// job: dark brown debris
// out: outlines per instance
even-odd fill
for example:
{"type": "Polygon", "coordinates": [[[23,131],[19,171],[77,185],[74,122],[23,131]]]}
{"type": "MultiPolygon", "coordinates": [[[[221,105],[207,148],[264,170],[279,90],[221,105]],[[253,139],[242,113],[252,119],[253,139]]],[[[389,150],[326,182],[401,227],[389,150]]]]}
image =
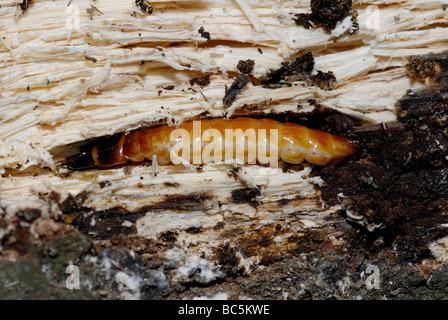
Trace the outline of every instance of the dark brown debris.
{"type": "Polygon", "coordinates": [[[202,211],[206,211],[206,202],[211,199],[210,195],[203,193],[199,194],[179,195],[174,195],[166,196],[165,200],[150,207],[143,208],[146,211],[150,210],[155,211],[171,210],[178,211],[191,211],[195,210],[202,211]]]}
{"type": "Polygon", "coordinates": [[[97,59],[95,57],[89,56],[86,54],[84,56],[85,59],[94,62],[92,63],[96,63],[97,61],[97,59]]]}
{"type": "Polygon", "coordinates": [[[336,82],[336,78],[332,71],[326,72],[327,73],[320,71],[322,70],[318,70],[316,75],[311,75],[310,78],[311,84],[325,90],[332,90],[333,86],[336,82]]]}
{"type": "Polygon", "coordinates": [[[100,188],[103,188],[111,186],[113,184],[109,181],[101,181],[98,183],[100,188]]]}
{"type": "MultiPolygon", "coordinates": [[[[287,115],[289,121],[299,124],[303,125],[310,128],[317,129],[333,134],[338,135],[346,135],[354,130],[355,126],[359,126],[362,122],[360,120],[352,118],[336,110],[325,107],[322,106],[315,101],[310,99],[309,103],[315,107],[312,112],[304,114],[303,115],[306,121],[299,118],[296,118],[292,115],[287,115]]],[[[285,119],[280,121],[285,122],[285,119]]]]}
{"type": "Polygon", "coordinates": [[[160,237],[164,242],[172,242],[172,243],[176,242],[177,238],[177,233],[172,231],[167,231],[163,233],[162,233],[160,237]]]}
{"type": "Polygon", "coordinates": [[[265,76],[266,79],[263,79],[263,84],[267,85],[280,83],[281,81],[294,80],[305,80],[307,75],[311,73],[314,67],[314,58],[311,52],[298,56],[293,62],[282,62],[281,67],[278,69],[272,71],[265,76]]]}
{"type": "Polygon", "coordinates": [[[238,251],[228,243],[226,243],[220,248],[216,251],[217,261],[218,259],[219,263],[222,267],[227,273],[228,274],[233,276],[241,273],[241,268],[239,268],[240,259],[238,258],[237,253],[238,251]]]}
{"type": "Polygon", "coordinates": [[[201,36],[202,37],[208,39],[206,40],[210,40],[211,39],[210,34],[210,33],[205,31],[203,26],[201,26],[198,31],[198,32],[201,36]]]}
{"type": "Polygon", "coordinates": [[[207,75],[202,78],[194,78],[190,80],[190,85],[198,84],[199,86],[204,87],[209,85],[210,83],[210,77],[211,76],[207,75]]]}
{"type": "Polygon", "coordinates": [[[240,60],[237,65],[237,69],[242,73],[248,75],[246,74],[250,74],[253,70],[255,63],[255,61],[250,59],[246,59],[248,60],[240,60]]]}
{"type": "MultiPolygon", "coordinates": [[[[42,197],[56,204],[62,211],[61,219],[64,223],[72,225],[82,233],[91,238],[98,239],[109,239],[115,235],[130,235],[136,233],[135,222],[149,211],[160,211],[171,210],[179,212],[196,210],[201,211],[207,211],[207,206],[206,202],[210,200],[212,196],[205,194],[200,194],[178,195],[167,196],[164,200],[151,206],[147,206],[135,211],[131,211],[118,207],[102,210],[97,210],[84,205],[85,199],[85,195],[69,196],[61,203],[59,194],[54,192],[48,195],[42,195],[42,197]]],[[[34,215],[34,213],[29,213],[28,216],[34,215]]],[[[194,232],[194,230],[189,231],[194,232]]]]}
{"type": "Polygon", "coordinates": [[[227,91],[223,99],[224,106],[229,107],[233,101],[234,101],[238,94],[239,94],[249,81],[249,78],[243,75],[239,75],[232,84],[230,88],[227,91]]]}
{"type": "Polygon", "coordinates": [[[91,213],[90,215],[82,214],[83,209],[79,212],[75,213],[75,217],[72,223],[77,229],[91,238],[98,239],[108,239],[114,235],[121,234],[123,235],[136,233],[136,228],[134,224],[137,219],[144,215],[144,212],[140,211],[136,212],[129,212],[120,208],[114,208],[91,213]],[[130,223],[130,227],[123,223],[127,221],[130,223]]]}
{"type": "Polygon", "coordinates": [[[427,78],[430,85],[435,86],[448,86],[448,51],[440,53],[436,54],[431,54],[423,56],[411,56],[409,60],[408,68],[411,74],[416,77],[427,78]]]}
{"type": "MultiPolygon", "coordinates": [[[[427,123],[431,123],[433,125],[445,126],[448,115],[448,88],[444,87],[440,87],[436,88],[425,88],[416,90],[414,89],[409,90],[407,93],[396,105],[399,118],[403,122],[415,121],[413,119],[418,119],[423,120],[427,123]]],[[[441,81],[447,81],[446,78],[441,81]]]]}
{"type": "Polygon", "coordinates": [[[233,190],[231,194],[231,201],[235,203],[246,203],[254,207],[258,207],[259,203],[256,199],[256,197],[260,195],[260,190],[256,188],[243,188],[245,189],[241,189],[233,190]]]}
{"type": "Polygon", "coordinates": [[[18,5],[22,11],[22,13],[26,11],[31,3],[33,1],[31,0],[23,0],[22,2],[18,3],[18,5]]]}
{"type": "Polygon", "coordinates": [[[331,90],[336,82],[336,78],[331,71],[326,73],[319,70],[318,69],[317,74],[313,75],[312,72],[314,68],[314,58],[311,52],[309,52],[301,55],[291,62],[282,62],[281,66],[278,70],[273,70],[263,77],[262,78],[262,84],[269,87],[277,87],[283,85],[289,85],[290,82],[297,81],[305,81],[307,84],[316,86],[326,90],[331,90]]]}
{"type": "Polygon", "coordinates": [[[188,233],[193,234],[197,234],[201,232],[203,228],[200,226],[194,226],[190,227],[184,230],[188,233]]]}
{"type": "Polygon", "coordinates": [[[299,13],[301,14],[296,14],[294,20],[296,24],[303,27],[307,29],[312,29],[315,24],[312,21],[314,20],[311,14],[303,13],[299,13]]]}
{"type": "MultiPolygon", "coordinates": [[[[357,15],[356,11],[352,9],[352,0],[311,0],[311,14],[296,14],[295,23],[309,29],[316,27],[323,27],[327,32],[331,32],[335,28],[338,23],[343,21],[348,16],[352,16],[352,20],[354,21],[355,29],[357,29],[357,23],[356,21],[357,15]]],[[[350,31],[352,34],[355,30],[350,31]]]]}
{"type": "Polygon", "coordinates": [[[168,187],[172,187],[177,188],[180,186],[178,183],[165,182],[164,185],[164,186],[168,188],[168,187]]]}
{"type": "Polygon", "coordinates": [[[145,14],[151,14],[155,11],[154,10],[150,4],[146,1],[144,0],[135,0],[135,5],[139,7],[141,12],[145,14]]]}

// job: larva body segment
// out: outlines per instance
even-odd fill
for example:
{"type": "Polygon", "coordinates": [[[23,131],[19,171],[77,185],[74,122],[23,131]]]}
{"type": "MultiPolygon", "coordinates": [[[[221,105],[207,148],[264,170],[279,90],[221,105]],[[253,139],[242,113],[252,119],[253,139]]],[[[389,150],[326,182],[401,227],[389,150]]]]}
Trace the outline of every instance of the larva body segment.
{"type": "MultiPolygon", "coordinates": [[[[249,147],[250,143],[256,144],[258,151],[261,145],[267,150],[267,156],[271,152],[270,148],[271,130],[277,130],[278,137],[273,146],[277,147],[279,158],[288,163],[297,164],[305,160],[316,165],[325,165],[329,163],[336,163],[356,151],[357,145],[349,139],[292,123],[281,123],[268,119],[256,119],[243,117],[234,119],[223,119],[201,120],[199,132],[195,128],[192,121],[182,123],[178,129],[183,129],[187,131],[190,137],[190,159],[194,159],[193,151],[195,146],[199,145],[202,152],[212,138],[211,129],[215,129],[220,134],[216,143],[222,146],[222,161],[227,153],[232,155],[234,159],[238,156],[236,152],[238,143],[244,147],[244,158],[248,160],[249,147]],[[236,135],[234,142],[226,145],[226,130],[239,130],[244,134],[236,135]],[[250,136],[248,128],[256,133],[250,136]],[[265,130],[265,135],[261,134],[260,130],[265,130]]],[[[157,127],[136,131],[113,138],[92,148],[92,157],[96,165],[102,167],[107,167],[128,162],[138,162],[148,159],[152,159],[155,154],[159,164],[165,165],[171,162],[170,149],[183,140],[179,137],[176,141],[170,141],[170,135],[177,128],[166,125],[162,125],[157,127]]],[[[256,158],[260,163],[264,163],[260,154],[257,153],[256,158]]]]}

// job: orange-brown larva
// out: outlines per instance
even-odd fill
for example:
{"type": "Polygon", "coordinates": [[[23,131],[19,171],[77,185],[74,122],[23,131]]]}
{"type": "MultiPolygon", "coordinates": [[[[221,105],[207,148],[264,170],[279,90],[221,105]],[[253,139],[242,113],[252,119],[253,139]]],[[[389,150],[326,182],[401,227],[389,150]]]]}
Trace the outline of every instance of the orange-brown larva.
{"type": "MultiPolygon", "coordinates": [[[[269,130],[274,129],[278,130],[278,138],[276,144],[278,152],[278,158],[288,163],[297,164],[305,160],[316,165],[326,165],[330,163],[336,163],[357,151],[357,144],[349,139],[327,133],[323,131],[312,129],[293,123],[282,123],[269,119],[256,119],[243,117],[234,119],[222,119],[200,120],[201,128],[199,139],[203,137],[204,132],[208,129],[216,129],[221,133],[223,146],[225,142],[225,131],[229,129],[240,129],[244,132],[248,129],[265,129],[268,134],[263,138],[256,138],[255,144],[269,144],[269,130]]],[[[190,134],[191,142],[195,138],[193,134],[193,120],[181,124],[178,128],[166,125],[162,125],[144,130],[138,130],[112,138],[94,146],[87,156],[93,159],[95,165],[101,167],[108,167],[131,162],[140,162],[146,159],[150,160],[157,156],[158,163],[163,165],[171,162],[170,148],[174,145],[170,140],[170,136],[174,129],[183,129],[190,134]]],[[[247,157],[248,136],[243,136],[240,138],[246,140],[241,142],[246,147],[245,152],[247,157]]],[[[205,146],[201,140],[202,149],[205,146]]]]}

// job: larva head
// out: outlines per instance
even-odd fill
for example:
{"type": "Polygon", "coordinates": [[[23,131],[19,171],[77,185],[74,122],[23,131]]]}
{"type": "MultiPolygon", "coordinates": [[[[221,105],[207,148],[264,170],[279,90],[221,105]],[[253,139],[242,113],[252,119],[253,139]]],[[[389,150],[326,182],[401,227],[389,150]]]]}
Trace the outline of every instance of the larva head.
{"type": "Polygon", "coordinates": [[[73,155],[66,159],[65,163],[64,164],[67,168],[71,170],[75,170],[79,171],[93,168],[97,165],[96,164],[93,159],[92,156],[91,152],[81,152],[81,153],[73,155]]]}
{"type": "Polygon", "coordinates": [[[123,154],[123,146],[125,137],[123,134],[118,136],[112,136],[107,139],[96,145],[92,149],[92,157],[98,167],[109,167],[123,163],[122,161],[123,159],[122,152],[123,154]]]}

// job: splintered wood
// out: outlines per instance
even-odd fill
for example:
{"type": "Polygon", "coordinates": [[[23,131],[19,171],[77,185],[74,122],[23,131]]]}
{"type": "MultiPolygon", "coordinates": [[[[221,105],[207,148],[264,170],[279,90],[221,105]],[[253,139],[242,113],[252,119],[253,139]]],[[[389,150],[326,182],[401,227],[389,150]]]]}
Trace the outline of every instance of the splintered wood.
{"type": "MultiPolygon", "coordinates": [[[[95,231],[95,213],[112,208],[121,208],[127,212],[144,211],[135,222],[135,233],[140,236],[156,238],[167,231],[177,232],[180,240],[202,244],[205,251],[211,245],[232,239],[250,238],[253,232],[271,232],[276,228],[282,230],[274,242],[263,247],[288,247],[288,239],[308,229],[323,226],[343,218],[336,214],[341,205],[327,206],[321,199],[317,187],[324,181],[311,175],[312,168],[307,164],[280,169],[251,165],[239,167],[212,164],[201,167],[143,165],[68,173],[60,166],[66,157],[78,151],[79,145],[91,139],[164,123],[174,125],[206,115],[213,117],[309,113],[318,104],[371,124],[396,121],[394,104],[410,89],[424,86],[409,79],[406,69],[407,56],[445,51],[448,37],[448,24],[445,1],[406,0],[386,1],[356,1],[353,6],[358,16],[346,18],[331,31],[318,26],[306,28],[295,23],[296,15],[310,13],[310,1],[221,0],[217,1],[159,1],[105,0],[30,1],[26,10],[12,0],[0,0],[0,15],[0,206],[11,214],[27,207],[40,208],[56,219],[66,213],[52,195],[58,193],[58,201],[78,195],[91,218],[88,234],[93,237],[108,238],[95,231]],[[331,72],[337,80],[330,91],[300,80],[273,87],[262,86],[258,80],[299,56],[311,51],[314,57],[314,71],[331,72]],[[237,62],[248,59],[255,61],[250,80],[228,107],[222,99],[239,73],[237,62]],[[196,227],[197,232],[183,232],[196,227]]],[[[125,222],[122,228],[133,226],[125,222]]]]}

